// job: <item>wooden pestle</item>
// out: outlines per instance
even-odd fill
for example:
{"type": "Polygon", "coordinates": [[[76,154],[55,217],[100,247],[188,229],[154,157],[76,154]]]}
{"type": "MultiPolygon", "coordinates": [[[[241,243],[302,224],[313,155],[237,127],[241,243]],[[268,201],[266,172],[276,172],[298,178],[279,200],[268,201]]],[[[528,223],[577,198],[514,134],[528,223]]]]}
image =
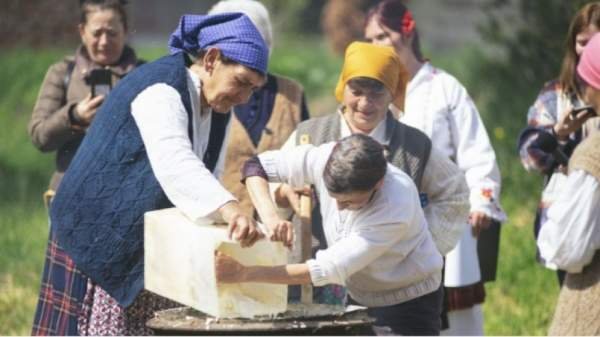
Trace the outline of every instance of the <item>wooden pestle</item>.
{"type": "MultiPolygon", "coordinates": [[[[307,196],[303,194],[300,198],[300,214],[299,214],[301,226],[300,234],[301,236],[300,240],[301,244],[301,261],[305,262],[312,257],[312,220],[311,216],[312,212],[312,192],[307,196]]],[[[313,288],[311,284],[301,285],[301,303],[306,304],[313,304],[313,288]]],[[[303,134],[300,138],[300,145],[305,145],[311,143],[309,134],[303,134]]]]}

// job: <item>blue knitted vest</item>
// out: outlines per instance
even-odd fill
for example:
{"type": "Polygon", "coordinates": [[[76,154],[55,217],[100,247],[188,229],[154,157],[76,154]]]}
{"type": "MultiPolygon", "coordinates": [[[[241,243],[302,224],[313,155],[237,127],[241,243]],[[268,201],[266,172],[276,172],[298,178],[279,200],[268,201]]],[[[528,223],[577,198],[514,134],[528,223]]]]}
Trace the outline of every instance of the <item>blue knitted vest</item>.
{"type": "Polygon", "coordinates": [[[107,97],[97,114],[69,168],[53,201],[50,214],[52,227],[60,244],[74,261],[77,267],[124,306],[130,305],[143,288],[144,271],[143,246],[143,214],[148,211],[171,207],[151,168],[141,136],[131,114],[131,103],[141,91],[156,83],[164,83],[178,90],[189,116],[191,116],[191,107],[187,85],[186,62],[184,54],[176,54],[139,67],[120,81],[107,97]]]}

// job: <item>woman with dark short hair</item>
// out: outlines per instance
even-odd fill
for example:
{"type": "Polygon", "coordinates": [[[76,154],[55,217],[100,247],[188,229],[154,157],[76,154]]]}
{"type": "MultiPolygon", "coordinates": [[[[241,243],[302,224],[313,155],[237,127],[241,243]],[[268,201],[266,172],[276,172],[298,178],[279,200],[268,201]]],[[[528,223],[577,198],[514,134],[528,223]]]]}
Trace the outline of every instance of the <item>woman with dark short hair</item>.
{"type": "Polygon", "coordinates": [[[369,314],[376,319],[373,331],[378,334],[413,335],[438,335],[440,330],[440,314],[442,297],[441,280],[442,258],[436,247],[428,230],[415,185],[407,174],[387,163],[383,146],[369,136],[355,133],[334,143],[327,143],[320,146],[304,145],[289,150],[269,151],[261,154],[247,162],[243,171],[250,197],[267,229],[270,239],[290,246],[294,240],[293,224],[279,217],[269,192],[268,181],[286,183],[298,188],[308,184],[313,184],[321,205],[324,230],[328,248],[317,252],[316,257],[303,263],[272,267],[244,266],[227,256],[218,255],[216,265],[217,280],[223,283],[256,282],[287,284],[311,284],[318,286],[337,284],[347,287],[350,300],[368,307],[369,314]]]}

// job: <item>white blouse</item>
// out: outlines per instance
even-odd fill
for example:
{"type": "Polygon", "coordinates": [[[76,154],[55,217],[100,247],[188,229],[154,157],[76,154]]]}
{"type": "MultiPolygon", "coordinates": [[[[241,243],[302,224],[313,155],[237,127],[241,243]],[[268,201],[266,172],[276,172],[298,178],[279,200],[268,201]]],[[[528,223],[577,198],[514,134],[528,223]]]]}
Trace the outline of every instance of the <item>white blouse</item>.
{"type": "Polygon", "coordinates": [[[223,172],[227,136],[229,127],[213,175],[205,166],[202,159],[207,149],[212,118],[210,109],[202,109],[200,105],[200,79],[188,69],[188,87],[192,108],[193,146],[188,134],[188,114],[176,89],[164,83],[155,84],[142,91],[131,104],[131,112],[138,127],[147,152],[152,169],[160,185],[171,202],[192,220],[208,216],[217,216],[216,210],[228,202],[236,200],[219,182],[218,178],[223,172]]]}
{"type": "MultiPolygon", "coordinates": [[[[421,183],[421,192],[427,194],[428,204],[423,208],[428,226],[439,252],[444,255],[454,248],[462,234],[467,228],[467,221],[469,209],[469,192],[462,172],[445,156],[439,150],[432,148],[430,156],[425,167],[421,183]]],[[[386,118],[375,127],[369,135],[383,145],[389,145],[390,140],[386,136],[386,118]]],[[[340,138],[350,136],[352,132],[344,117],[340,115],[340,138]]],[[[281,150],[293,148],[296,142],[296,131],[294,131],[283,146],[281,150]]],[[[338,109],[337,113],[342,114],[338,109]]]]}
{"type": "Polygon", "coordinates": [[[435,68],[429,63],[425,63],[408,85],[405,109],[401,116],[401,121],[422,131],[430,137],[434,146],[446,156],[456,163],[465,174],[466,180],[470,190],[470,196],[471,212],[479,211],[499,221],[505,221],[506,216],[499,203],[501,180],[495,154],[480,116],[472,100],[463,86],[452,76],[442,70],[435,68]]]}
{"type": "Polygon", "coordinates": [[[367,297],[363,293],[383,291],[400,290],[394,295],[396,304],[436,290],[441,281],[442,257],[438,252],[428,231],[416,188],[410,177],[395,167],[388,164],[383,186],[366,206],[356,211],[338,210],[336,200],[329,195],[322,177],[325,165],[335,143],[328,143],[318,147],[303,145],[288,150],[268,151],[258,155],[261,163],[267,174],[270,181],[287,183],[295,187],[313,184],[320,200],[323,219],[323,227],[328,245],[327,249],[317,252],[315,259],[307,261],[313,285],[337,284],[345,285],[356,300],[367,297]]]}
{"type": "Polygon", "coordinates": [[[596,251],[600,249],[600,183],[596,178],[581,170],[576,170],[568,176],[562,192],[550,207],[548,211],[548,218],[540,230],[537,242],[541,257],[548,268],[565,270],[571,273],[580,273],[585,266],[591,262],[596,251]]]}

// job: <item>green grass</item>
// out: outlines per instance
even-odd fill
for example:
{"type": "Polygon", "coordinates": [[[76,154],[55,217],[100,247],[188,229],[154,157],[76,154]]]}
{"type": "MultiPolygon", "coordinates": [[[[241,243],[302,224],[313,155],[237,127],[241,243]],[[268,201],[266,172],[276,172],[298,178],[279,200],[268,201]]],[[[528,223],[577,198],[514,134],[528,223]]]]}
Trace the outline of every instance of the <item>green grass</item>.
{"type": "Polygon", "coordinates": [[[47,216],[41,202],[41,195],[45,188],[52,168],[52,156],[42,155],[32,146],[27,137],[26,127],[41,81],[50,63],[58,59],[62,53],[58,51],[35,52],[20,50],[13,50],[0,56],[0,232],[0,251],[0,334],[6,335],[29,334],[38,292],[46,241],[48,233],[47,216]]]}
{"type": "Polygon", "coordinates": [[[0,229],[3,233],[0,242],[2,249],[0,260],[0,335],[25,335],[30,334],[31,323],[38,293],[48,229],[46,211],[36,203],[28,203],[28,204],[4,206],[0,208],[2,219],[0,223],[0,229]]]}
{"type": "MultiPolygon", "coordinates": [[[[476,50],[466,50],[459,53],[437,57],[433,61],[457,76],[468,88],[480,109],[495,147],[503,176],[503,204],[509,215],[509,221],[503,225],[498,280],[486,286],[487,296],[484,308],[486,333],[496,335],[545,335],[553,312],[557,291],[554,273],[543,269],[534,262],[534,245],[532,234],[533,213],[539,193],[540,179],[524,172],[517,160],[514,141],[517,132],[524,125],[527,106],[533,99],[538,88],[532,88],[531,92],[514,93],[510,83],[496,73],[478,68],[480,57],[476,50]]],[[[42,205],[41,197],[53,169],[53,155],[42,154],[32,146],[25,129],[40,85],[48,65],[60,59],[65,50],[40,50],[18,49],[0,53],[0,233],[0,335],[18,335],[29,334],[37,297],[48,230],[46,213],[42,205]]],[[[320,115],[334,111],[333,90],[342,60],[331,55],[322,44],[312,41],[295,41],[279,44],[272,58],[270,70],[296,79],[304,84],[312,115],[320,115]]],[[[164,53],[164,48],[141,49],[140,55],[148,60],[153,60],[164,53]]]]}
{"type": "Polygon", "coordinates": [[[558,291],[556,279],[554,272],[542,268],[534,260],[535,249],[533,242],[531,226],[533,219],[531,212],[520,213],[509,208],[509,222],[504,225],[501,236],[501,241],[499,267],[497,281],[486,285],[487,300],[484,305],[485,325],[486,334],[497,335],[546,335],[548,326],[552,316],[558,291]]]}

